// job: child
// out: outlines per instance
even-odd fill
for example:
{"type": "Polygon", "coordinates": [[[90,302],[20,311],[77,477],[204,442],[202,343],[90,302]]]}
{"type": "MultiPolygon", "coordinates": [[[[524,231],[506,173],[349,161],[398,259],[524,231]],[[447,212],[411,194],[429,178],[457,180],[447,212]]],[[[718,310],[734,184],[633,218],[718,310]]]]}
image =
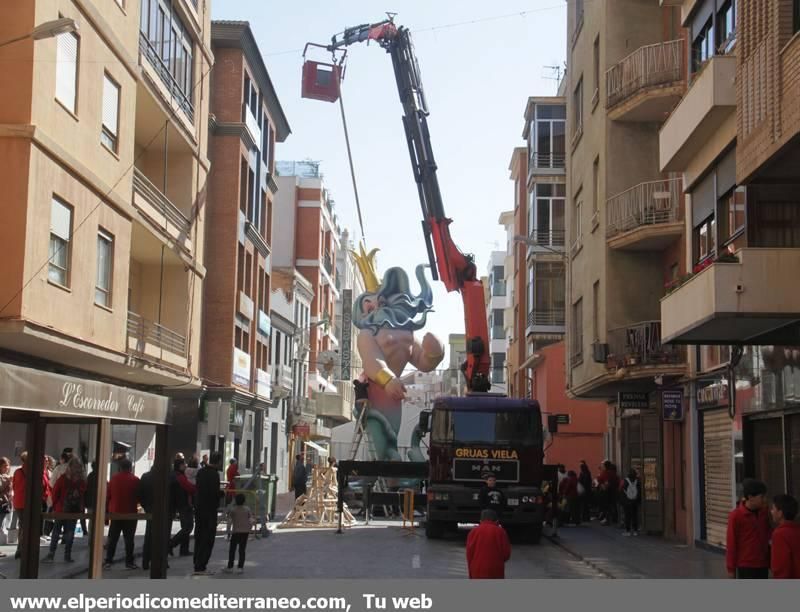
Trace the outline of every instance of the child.
{"type": "Polygon", "coordinates": [[[787,495],[776,495],[773,500],[771,511],[773,522],[776,526],[772,534],[771,564],[772,576],[777,579],[800,579],[800,523],[795,522],[798,510],[798,502],[794,497],[787,495]]]}
{"type": "Polygon", "coordinates": [[[770,531],[768,515],[766,507],[766,486],[763,482],[747,478],[743,483],[743,501],[728,515],[726,563],[729,577],[743,579],[768,579],[770,558],[769,547],[770,531]]]}
{"type": "Polygon", "coordinates": [[[244,494],[240,493],[235,496],[235,503],[229,511],[229,523],[232,527],[233,532],[230,541],[228,565],[225,572],[230,573],[233,569],[234,560],[237,546],[239,550],[239,556],[237,572],[242,574],[245,562],[245,553],[249,534],[251,527],[253,516],[249,508],[244,505],[245,499],[244,494]]]}

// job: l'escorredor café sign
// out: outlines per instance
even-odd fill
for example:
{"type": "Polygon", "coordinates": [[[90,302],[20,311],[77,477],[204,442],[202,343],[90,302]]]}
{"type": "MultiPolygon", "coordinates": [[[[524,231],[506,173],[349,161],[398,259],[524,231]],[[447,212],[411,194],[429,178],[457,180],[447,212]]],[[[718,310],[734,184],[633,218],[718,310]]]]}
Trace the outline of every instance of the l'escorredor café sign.
{"type": "Polygon", "coordinates": [[[157,423],[167,423],[168,398],[124,387],[83,379],[55,374],[8,364],[0,363],[0,408],[41,411],[80,416],[108,418],[157,423]]]}

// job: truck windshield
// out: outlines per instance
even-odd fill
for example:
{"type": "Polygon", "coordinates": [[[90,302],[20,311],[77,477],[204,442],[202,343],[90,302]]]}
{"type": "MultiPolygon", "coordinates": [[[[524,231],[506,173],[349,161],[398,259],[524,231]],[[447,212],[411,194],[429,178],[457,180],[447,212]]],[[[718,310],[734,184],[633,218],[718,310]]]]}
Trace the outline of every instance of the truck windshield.
{"type": "Polygon", "coordinates": [[[524,446],[541,444],[541,425],[539,413],[531,411],[490,412],[440,409],[434,410],[431,437],[432,442],[442,444],[463,444],[510,445],[524,446]]]}

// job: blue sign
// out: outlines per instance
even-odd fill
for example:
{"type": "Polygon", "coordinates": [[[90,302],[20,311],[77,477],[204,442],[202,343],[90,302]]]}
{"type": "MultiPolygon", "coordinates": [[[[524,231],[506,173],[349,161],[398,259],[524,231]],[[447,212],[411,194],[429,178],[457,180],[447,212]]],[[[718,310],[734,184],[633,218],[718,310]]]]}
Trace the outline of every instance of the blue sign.
{"type": "Polygon", "coordinates": [[[662,412],[664,421],[683,421],[684,417],[684,411],[683,390],[664,390],[662,393],[662,412]]]}

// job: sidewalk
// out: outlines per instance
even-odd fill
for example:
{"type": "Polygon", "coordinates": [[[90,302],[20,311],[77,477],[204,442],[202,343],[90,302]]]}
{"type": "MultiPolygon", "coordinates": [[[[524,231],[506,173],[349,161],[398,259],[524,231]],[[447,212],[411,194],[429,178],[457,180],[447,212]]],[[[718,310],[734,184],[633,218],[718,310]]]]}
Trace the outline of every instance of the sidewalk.
{"type": "Polygon", "coordinates": [[[550,538],[553,543],[586,562],[610,577],[621,578],[721,579],[727,577],[724,557],[720,554],[676,543],[657,537],[642,535],[635,537],[625,537],[620,529],[610,526],[602,526],[596,521],[576,527],[559,527],[557,538],[550,538]]]}

